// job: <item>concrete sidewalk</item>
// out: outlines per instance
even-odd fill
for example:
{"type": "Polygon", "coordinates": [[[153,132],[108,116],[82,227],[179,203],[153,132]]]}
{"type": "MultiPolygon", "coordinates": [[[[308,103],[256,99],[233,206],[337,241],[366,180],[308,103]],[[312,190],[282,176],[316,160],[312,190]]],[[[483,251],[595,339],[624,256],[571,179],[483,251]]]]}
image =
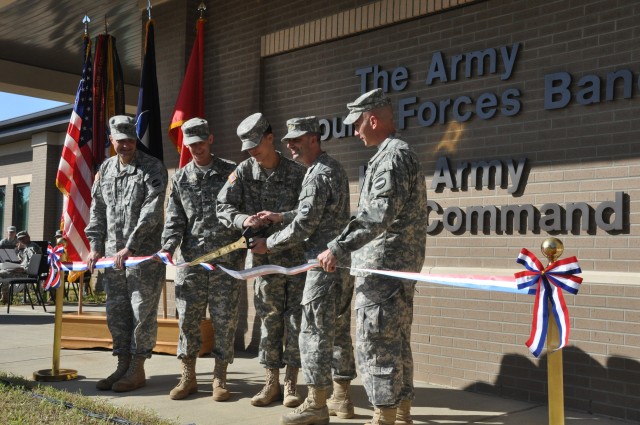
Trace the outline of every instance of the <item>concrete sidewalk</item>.
{"type": "MultiPolygon", "coordinates": [[[[174,356],[154,355],[146,364],[147,386],[131,393],[100,392],[95,389],[95,382],[111,373],[117,363],[109,351],[99,350],[62,350],[60,367],[78,370],[78,379],[48,384],[55,387],[107,400],[112,404],[151,409],[162,417],[175,419],[182,424],[215,425],[254,425],[279,424],[279,417],[291,410],[280,404],[261,408],[251,406],[250,399],[263,385],[263,371],[255,357],[240,353],[229,369],[228,379],[232,397],[228,402],[218,403],[211,399],[213,358],[200,358],[197,364],[199,392],[186,400],[176,401],[168,399],[168,393],[179,379],[179,363],[174,356]]],[[[488,396],[416,382],[416,396],[412,413],[415,424],[462,424],[475,423],[499,425],[539,425],[548,423],[548,415],[546,406],[488,396]]],[[[46,308],[51,311],[45,314],[40,307],[32,311],[30,306],[12,306],[10,315],[6,315],[6,308],[0,305],[0,370],[32,379],[33,372],[51,368],[54,322],[53,306],[46,308]]],[[[371,417],[372,412],[360,381],[355,380],[352,387],[357,417],[348,421],[331,417],[331,424],[362,424],[371,417]]],[[[628,422],[571,411],[566,411],[566,424],[622,425],[628,422]]],[[[65,305],[65,313],[73,311],[74,307],[65,305]]],[[[301,385],[302,394],[306,396],[306,388],[301,385]]]]}

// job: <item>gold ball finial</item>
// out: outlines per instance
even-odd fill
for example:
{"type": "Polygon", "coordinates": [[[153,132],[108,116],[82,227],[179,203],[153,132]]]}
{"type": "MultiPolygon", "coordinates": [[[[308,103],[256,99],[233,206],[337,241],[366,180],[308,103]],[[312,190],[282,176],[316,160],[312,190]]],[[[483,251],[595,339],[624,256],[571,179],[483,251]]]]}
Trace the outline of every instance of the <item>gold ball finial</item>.
{"type": "Polygon", "coordinates": [[[554,237],[551,237],[544,240],[541,245],[541,250],[544,256],[551,262],[555,261],[562,256],[564,250],[564,246],[561,240],[554,237]]]}

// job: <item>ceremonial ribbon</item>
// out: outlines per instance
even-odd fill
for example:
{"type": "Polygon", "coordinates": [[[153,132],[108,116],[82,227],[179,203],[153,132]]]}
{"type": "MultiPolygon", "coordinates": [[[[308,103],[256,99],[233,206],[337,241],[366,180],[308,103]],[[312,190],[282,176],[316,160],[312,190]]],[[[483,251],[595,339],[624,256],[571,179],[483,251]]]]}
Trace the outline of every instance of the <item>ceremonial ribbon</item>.
{"type": "MultiPolygon", "coordinates": [[[[565,346],[568,342],[570,328],[568,310],[561,289],[576,295],[583,278],[574,275],[582,272],[575,256],[554,262],[545,268],[533,253],[523,248],[517,259],[528,270],[516,273],[514,277],[506,276],[463,275],[449,274],[445,275],[370,269],[350,268],[351,270],[422,282],[480,290],[487,290],[503,292],[536,295],[531,334],[526,345],[535,357],[539,357],[545,342],[548,327],[549,313],[549,305],[558,325],[560,337],[559,349],[565,346]]],[[[208,263],[199,263],[199,265],[210,271],[218,268],[238,280],[246,280],[270,274],[278,274],[293,275],[305,272],[320,266],[316,260],[311,262],[288,268],[275,265],[264,265],[239,271],[231,270],[219,265],[215,266],[208,263]]],[[[86,262],[60,262],[59,256],[49,252],[50,263],[57,265],[51,268],[47,284],[52,280],[56,286],[59,282],[56,270],[81,271],[88,269],[86,262]]],[[[153,255],[141,257],[130,257],[123,262],[126,267],[131,267],[156,257],[160,258],[164,264],[179,267],[189,267],[189,262],[175,263],[169,253],[159,252],[153,255]]],[[[100,269],[114,267],[114,258],[102,258],[95,263],[94,268],[100,269]]],[[[61,253],[58,246],[54,251],[61,253]]]]}
{"type": "Polygon", "coordinates": [[[62,268],[61,257],[64,253],[64,247],[61,243],[54,248],[49,244],[47,248],[48,261],[49,265],[49,272],[46,280],[44,284],[44,289],[47,290],[54,289],[58,287],[60,283],[60,273],[59,273],[62,268]]]}
{"type": "Polygon", "coordinates": [[[523,248],[516,261],[526,267],[526,271],[515,273],[515,277],[518,288],[523,289],[527,288],[531,289],[536,288],[536,297],[534,305],[532,327],[529,339],[525,344],[535,357],[540,357],[546,338],[549,322],[549,307],[553,313],[559,332],[559,346],[555,349],[560,349],[567,345],[570,331],[570,327],[568,310],[561,289],[576,295],[583,278],[574,275],[582,272],[575,256],[553,262],[545,268],[533,253],[523,248]]]}
{"type": "MultiPolygon", "coordinates": [[[[189,263],[183,262],[176,264],[169,253],[163,252],[159,252],[151,256],[128,257],[124,262],[124,267],[134,267],[157,256],[164,264],[180,268],[189,266],[189,263]]],[[[61,269],[65,271],[84,271],[88,270],[88,266],[86,262],[61,262],[61,269]]],[[[114,267],[115,261],[113,257],[105,257],[96,261],[94,265],[94,269],[102,269],[114,267]]],[[[210,271],[215,270],[215,266],[208,263],[199,263],[200,266],[210,271]]]]}

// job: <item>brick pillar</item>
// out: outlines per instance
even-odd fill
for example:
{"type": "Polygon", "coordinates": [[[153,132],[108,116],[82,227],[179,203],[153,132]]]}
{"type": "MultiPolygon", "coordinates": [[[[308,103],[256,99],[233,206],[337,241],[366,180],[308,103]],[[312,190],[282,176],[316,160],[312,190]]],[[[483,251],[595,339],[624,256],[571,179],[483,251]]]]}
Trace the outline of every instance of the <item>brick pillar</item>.
{"type": "Polygon", "coordinates": [[[32,171],[29,218],[29,232],[33,240],[51,240],[59,226],[61,207],[60,203],[61,195],[55,185],[57,169],[59,164],[62,134],[50,132],[44,132],[32,135],[33,159],[31,163],[32,171]]]}

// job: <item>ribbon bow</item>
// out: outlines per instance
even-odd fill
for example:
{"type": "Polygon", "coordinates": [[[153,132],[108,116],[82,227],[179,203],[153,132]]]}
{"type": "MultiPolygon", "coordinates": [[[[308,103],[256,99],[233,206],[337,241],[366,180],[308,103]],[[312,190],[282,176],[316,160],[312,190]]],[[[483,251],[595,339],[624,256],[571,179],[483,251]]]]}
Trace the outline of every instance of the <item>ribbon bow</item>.
{"type": "Polygon", "coordinates": [[[47,251],[49,267],[49,272],[46,280],[44,284],[44,289],[49,290],[54,289],[58,287],[60,283],[60,270],[62,269],[61,256],[64,252],[64,247],[61,243],[54,248],[48,244],[47,251]]]}
{"type": "Polygon", "coordinates": [[[515,278],[519,289],[529,288],[529,294],[536,293],[531,333],[526,345],[535,357],[539,357],[546,339],[549,317],[549,303],[559,329],[559,345],[557,349],[563,348],[568,342],[570,327],[568,310],[561,289],[576,295],[583,278],[574,275],[582,272],[575,256],[553,262],[545,268],[533,253],[523,248],[517,259],[518,263],[523,264],[527,271],[515,273],[515,278]]]}

